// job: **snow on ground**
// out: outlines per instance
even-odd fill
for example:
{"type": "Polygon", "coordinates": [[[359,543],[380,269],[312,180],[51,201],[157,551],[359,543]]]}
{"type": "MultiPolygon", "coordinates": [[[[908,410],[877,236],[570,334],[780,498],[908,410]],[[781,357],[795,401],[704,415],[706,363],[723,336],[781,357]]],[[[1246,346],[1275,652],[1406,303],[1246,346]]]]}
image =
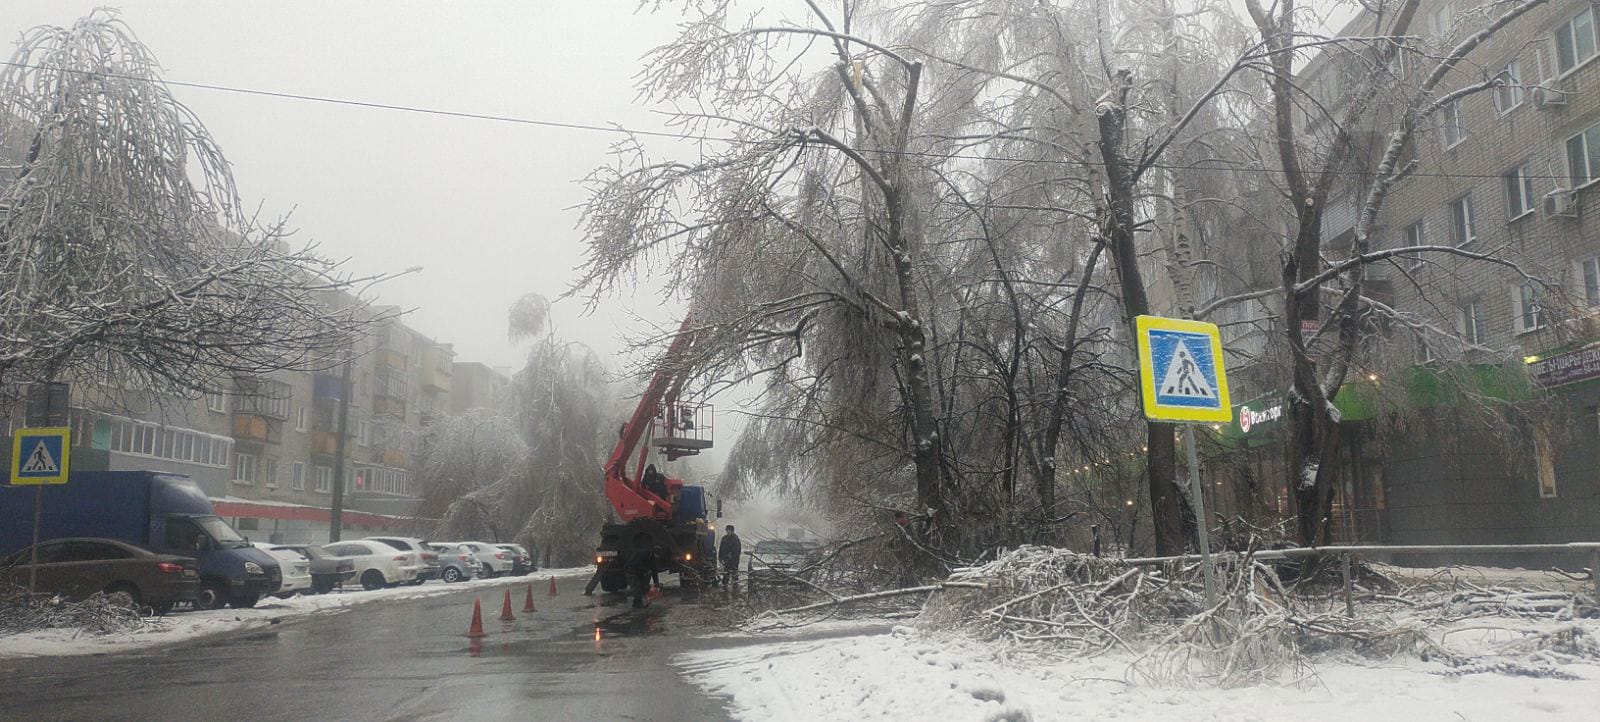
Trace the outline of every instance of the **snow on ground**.
{"type": "MultiPolygon", "coordinates": [[[[215,634],[259,628],[313,614],[341,612],[357,605],[381,601],[405,600],[470,590],[499,593],[499,588],[533,583],[536,596],[542,599],[548,588],[548,578],[588,577],[594,571],[591,567],[544,569],[525,577],[483,579],[451,584],[433,580],[418,586],[406,586],[370,591],[348,586],[341,592],[323,595],[296,596],[288,599],[263,599],[255,608],[175,612],[165,617],[151,619],[147,625],[132,632],[97,636],[80,633],[78,629],[52,629],[0,637],[0,657],[60,656],[124,652],[186,641],[215,634]]],[[[500,600],[498,596],[484,596],[486,619],[500,600]]],[[[569,583],[564,593],[578,593],[569,583]]],[[[516,603],[520,609],[521,598],[514,595],[516,603]]]]}
{"type": "MultiPolygon", "coordinates": [[[[1457,720],[1595,720],[1595,702],[1600,699],[1600,665],[1570,665],[1562,669],[1584,679],[1569,681],[1485,674],[1450,677],[1431,673],[1448,669],[1441,664],[1401,658],[1388,663],[1324,662],[1317,667],[1315,677],[1299,685],[1182,689],[1130,685],[1124,679],[1127,657],[1007,664],[997,659],[993,648],[968,639],[896,627],[891,633],[807,641],[785,641],[677,655],[675,662],[707,693],[729,696],[734,716],[751,721],[898,719],[928,719],[985,722],[1011,721],[1184,719],[1189,720],[1404,721],[1457,720]]],[[[1550,625],[1554,623],[1519,621],[1517,626],[1550,625]]],[[[1600,624],[1586,622],[1592,632],[1600,632],[1600,624]]],[[[1464,629],[1486,620],[1467,620],[1464,629]]],[[[1468,628],[1463,634],[1491,634],[1468,628]]]]}

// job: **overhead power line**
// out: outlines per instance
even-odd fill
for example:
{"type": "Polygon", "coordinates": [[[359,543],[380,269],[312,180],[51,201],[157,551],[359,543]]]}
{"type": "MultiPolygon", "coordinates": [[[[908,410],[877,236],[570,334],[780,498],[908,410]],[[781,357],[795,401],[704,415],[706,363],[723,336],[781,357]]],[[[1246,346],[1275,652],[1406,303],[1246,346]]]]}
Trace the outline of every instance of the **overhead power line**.
{"type": "MultiPolygon", "coordinates": [[[[123,74],[66,69],[0,60],[0,65],[28,69],[51,70],[212,91],[418,114],[633,136],[659,137],[694,142],[720,142],[732,144],[760,144],[768,140],[626,128],[620,125],[571,122],[386,103],[198,82],[145,78],[123,74]]],[[[948,160],[967,160],[1046,164],[1050,165],[1104,167],[1105,162],[920,151],[872,150],[872,154],[930,158],[948,160]]],[[[1219,172],[1223,171],[1278,174],[1280,169],[1218,163],[1151,164],[1158,169],[1219,172]]],[[[1502,173],[1451,173],[1419,170],[1408,173],[1406,177],[1468,180],[1499,179],[1502,173]]],[[[1523,177],[1534,179],[1571,180],[1570,176],[1557,174],[1536,175],[1530,174],[1523,177]]],[[[1335,175],[1368,176],[1372,174],[1360,171],[1333,171],[1335,175]]],[[[819,144],[815,147],[833,149],[819,144]]]]}

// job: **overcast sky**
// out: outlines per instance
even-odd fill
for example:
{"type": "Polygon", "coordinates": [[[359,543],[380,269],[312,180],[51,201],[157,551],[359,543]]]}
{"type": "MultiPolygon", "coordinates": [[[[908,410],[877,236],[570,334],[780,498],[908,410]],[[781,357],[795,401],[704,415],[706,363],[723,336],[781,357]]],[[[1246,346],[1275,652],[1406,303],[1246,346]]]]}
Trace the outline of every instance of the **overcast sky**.
{"type": "MultiPolygon", "coordinates": [[[[437,340],[455,344],[459,360],[520,367],[523,354],[506,339],[506,308],[528,291],[554,297],[567,288],[583,255],[574,207],[586,197],[576,181],[603,162],[614,134],[370,109],[174,86],[174,94],[197,113],[230,159],[245,202],[271,215],[292,212],[292,227],[329,257],[350,259],[350,270],[369,274],[421,266],[424,271],[380,286],[381,301],[416,310],[408,323],[437,340]]],[[[159,58],[170,80],[463,112],[575,123],[659,128],[660,118],[635,105],[632,79],[646,50],[673,38],[676,17],[634,13],[637,0],[563,0],[483,2],[244,2],[60,0],[5,0],[0,7],[7,56],[22,30],[41,24],[67,25],[99,6],[111,4],[159,58]]],[[[622,299],[585,319],[579,302],[557,304],[558,332],[611,356],[621,349],[619,326],[632,325],[632,300],[622,299]]],[[[651,291],[637,298],[642,313],[658,321],[669,320],[651,291]]]]}

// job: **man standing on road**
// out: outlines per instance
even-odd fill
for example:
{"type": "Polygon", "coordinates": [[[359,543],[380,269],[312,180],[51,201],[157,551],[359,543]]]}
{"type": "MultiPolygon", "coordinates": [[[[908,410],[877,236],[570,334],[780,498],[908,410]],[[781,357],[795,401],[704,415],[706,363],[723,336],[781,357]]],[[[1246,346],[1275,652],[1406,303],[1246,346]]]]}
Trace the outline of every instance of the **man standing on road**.
{"type": "Polygon", "coordinates": [[[626,570],[629,578],[632,595],[632,607],[639,608],[646,606],[645,599],[655,577],[658,556],[658,552],[650,547],[641,545],[632,554],[626,565],[626,570]]]}
{"type": "Polygon", "coordinates": [[[719,561],[723,568],[723,582],[731,589],[736,587],[740,559],[742,552],[742,542],[736,533],[733,524],[725,527],[725,534],[720,544],[718,552],[719,561]]]}

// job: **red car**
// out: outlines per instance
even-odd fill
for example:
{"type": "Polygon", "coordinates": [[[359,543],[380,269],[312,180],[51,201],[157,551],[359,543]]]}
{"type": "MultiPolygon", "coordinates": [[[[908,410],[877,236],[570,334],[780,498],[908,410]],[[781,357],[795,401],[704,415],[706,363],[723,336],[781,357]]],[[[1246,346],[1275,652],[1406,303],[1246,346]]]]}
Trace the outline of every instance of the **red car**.
{"type": "MultiPolygon", "coordinates": [[[[128,602],[164,614],[179,602],[192,602],[199,592],[199,575],[197,561],[191,558],[162,554],[122,541],[94,538],[64,538],[41,542],[38,546],[36,592],[61,595],[74,600],[85,599],[97,593],[120,596],[128,602]]],[[[0,582],[26,587],[30,578],[32,547],[28,547],[0,561],[0,582]]]]}

